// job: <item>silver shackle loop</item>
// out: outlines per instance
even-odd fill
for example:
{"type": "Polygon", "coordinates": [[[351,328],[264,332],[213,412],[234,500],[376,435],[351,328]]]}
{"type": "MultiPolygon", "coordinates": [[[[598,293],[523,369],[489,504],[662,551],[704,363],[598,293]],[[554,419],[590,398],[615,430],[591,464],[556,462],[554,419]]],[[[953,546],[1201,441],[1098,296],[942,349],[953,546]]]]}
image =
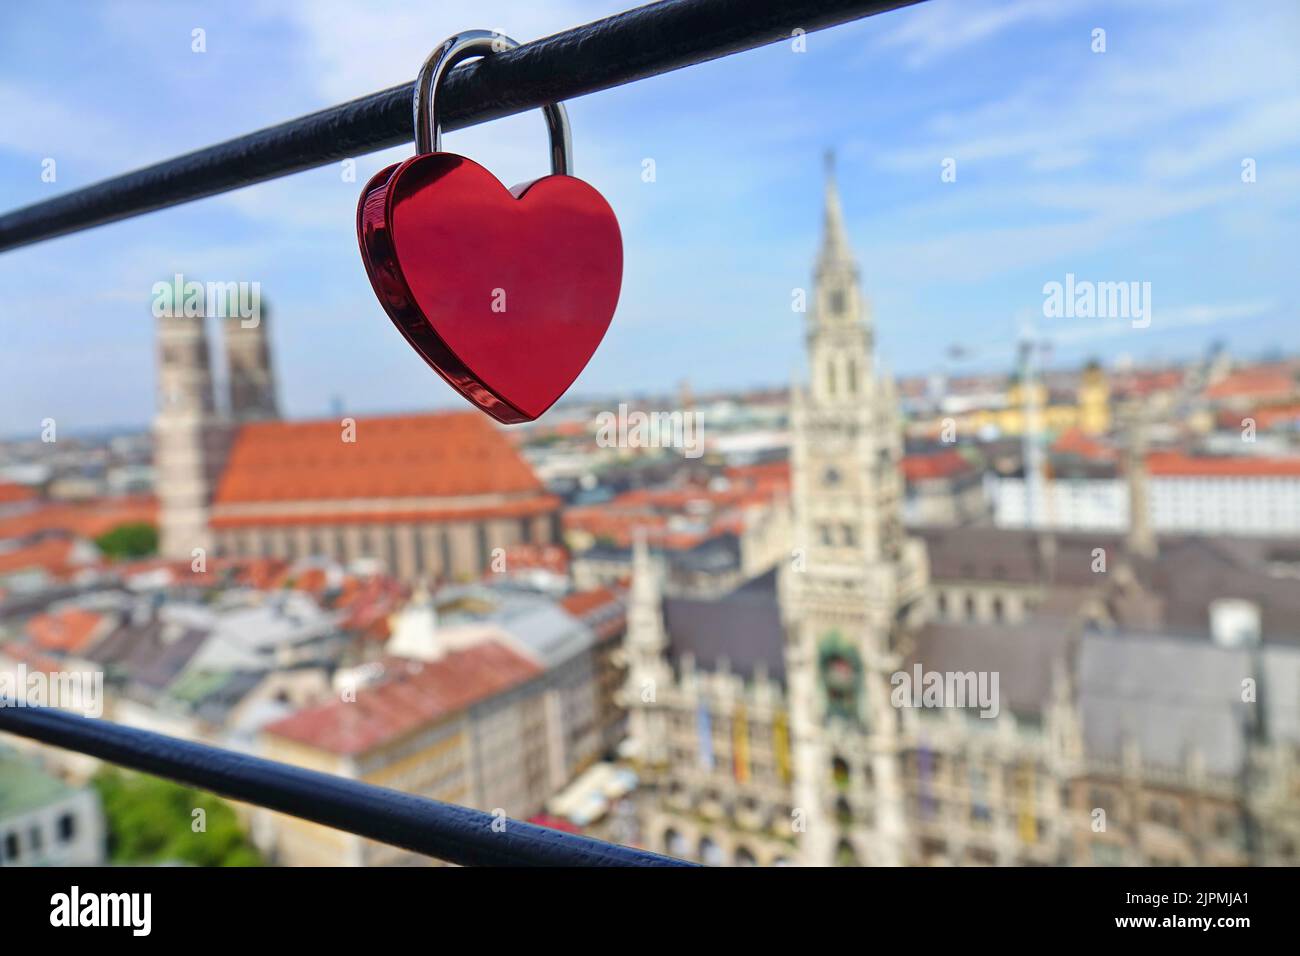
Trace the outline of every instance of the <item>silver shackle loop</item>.
{"type": "MultiPolygon", "coordinates": [[[[466,59],[512,49],[520,45],[513,39],[492,31],[474,30],[454,35],[443,42],[425,61],[416,80],[413,104],[416,148],[419,155],[441,150],[441,131],[435,107],[436,95],[445,76],[455,65],[466,59]]],[[[550,142],[552,174],[573,175],[571,134],[566,111],[562,103],[555,102],[543,106],[550,142]]]]}

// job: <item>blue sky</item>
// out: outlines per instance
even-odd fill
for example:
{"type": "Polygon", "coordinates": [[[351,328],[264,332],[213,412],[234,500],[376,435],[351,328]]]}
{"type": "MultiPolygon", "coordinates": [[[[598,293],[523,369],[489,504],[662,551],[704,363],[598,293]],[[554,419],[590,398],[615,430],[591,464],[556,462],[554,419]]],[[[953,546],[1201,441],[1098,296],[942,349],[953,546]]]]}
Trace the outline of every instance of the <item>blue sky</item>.
{"type": "MultiPolygon", "coordinates": [[[[666,389],[687,378],[697,390],[785,382],[802,360],[802,317],[791,312],[791,289],[807,286],[820,226],[822,151],[835,147],[848,226],[874,308],[881,358],[894,373],[937,371],[950,343],[979,348],[982,363],[1001,364],[1025,315],[1057,339],[1056,360],[1189,357],[1220,337],[1240,353],[1300,346],[1300,6],[1291,0],[1258,3],[941,0],[807,36],[805,53],[783,43],[569,102],[578,173],[606,194],[622,221],[627,265],[622,300],[610,332],[574,391],[617,394],[666,389]],[[1153,324],[1041,318],[1042,286],[1069,273],[1096,281],[1150,281],[1153,324]],[[1241,182],[1242,159],[1256,160],[1257,182],[1241,182]],[[941,162],[956,159],[957,182],[941,182],[941,162]],[[1106,30],[1106,53],[1091,51],[1093,29],[1106,30]],[[644,159],[655,159],[656,181],[642,182],[644,159]]],[[[259,282],[270,306],[282,402],[293,417],[327,415],[335,395],[356,412],[452,407],[460,402],[405,345],[376,304],[359,260],[353,225],[356,196],[370,173],[409,154],[410,146],[357,158],[357,182],[344,182],[337,165],[0,255],[5,317],[0,325],[0,435],[35,435],[48,416],[68,431],[147,422],[155,408],[151,284],[178,271],[197,279],[259,282]]],[[[0,20],[0,208],[11,208],[410,79],[435,43],[462,28],[498,29],[525,41],[623,9],[619,0],[193,4],[132,2],[4,4],[0,20]],[[41,182],[44,158],[57,160],[57,183],[41,182]],[[193,28],[206,30],[207,53],[191,52],[193,28]]],[[[447,135],[444,147],[474,157],[511,185],[547,171],[542,117],[528,114],[447,135]]]]}

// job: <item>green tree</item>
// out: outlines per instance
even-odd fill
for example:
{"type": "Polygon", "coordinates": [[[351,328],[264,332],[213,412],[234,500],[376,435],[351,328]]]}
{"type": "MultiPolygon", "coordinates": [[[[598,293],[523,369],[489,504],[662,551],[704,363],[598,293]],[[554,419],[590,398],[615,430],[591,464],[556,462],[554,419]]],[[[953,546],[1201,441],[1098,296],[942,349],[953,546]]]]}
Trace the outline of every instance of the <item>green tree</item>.
{"type": "Polygon", "coordinates": [[[185,863],[202,866],[260,866],[264,861],[243,830],[234,809],[226,802],[209,793],[147,775],[106,768],[96,775],[93,782],[101,797],[108,825],[110,860],[120,864],[185,863]],[[202,818],[202,830],[195,822],[202,818]]]}
{"type": "Polygon", "coordinates": [[[113,560],[142,558],[156,553],[158,546],[158,532],[156,527],[148,523],[140,522],[118,525],[96,539],[95,542],[101,553],[113,560]]]}

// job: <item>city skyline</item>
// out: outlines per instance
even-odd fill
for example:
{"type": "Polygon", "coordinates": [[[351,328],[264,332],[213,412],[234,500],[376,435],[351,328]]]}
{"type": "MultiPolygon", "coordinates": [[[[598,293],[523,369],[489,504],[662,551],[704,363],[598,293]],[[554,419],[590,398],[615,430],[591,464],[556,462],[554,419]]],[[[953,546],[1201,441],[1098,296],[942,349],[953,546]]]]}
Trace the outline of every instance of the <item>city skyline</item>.
{"type": "MultiPolygon", "coordinates": [[[[1025,317],[1042,307],[1042,285],[1075,274],[1090,281],[1150,281],[1156,320],[1142,331],[1099,320],[1054,320],[1061,360],[1189,358],[1220,337],[1241,355],[1284,346],[1300,292],[1286,255],[1300,237],[1293,198],[1300,183],[1300,85],[1293,43],[1300,21],[1285,4],[1264,5],[1248,23],[1204,3],[1163,3],[1138,12],[1110,4],[956,4],[936,2],[571,102],[578,171],[608,194],[623,224],[629,260],[624,296],[608,337],[574,387],[575,395],[661,390],[686,378],[701,392],[787,381],[803,318],[791,308],[793,289],[810,287],[807,263],[817,241],[821,152],[836,146],[848,230],[860,255],[886,367],[896,374],[926,374],[944,365],[936,344],[1010,348],[1025,317]],[[1256,181],[1242,182],[1242,156],[1255,160],[1256,181]],[[1106,29],[1106,52],[1092,52],[1096,28],[1106,29]],[[955,159],[956,182],[941,180],[947,158],[955,159]]],[[[354,201],[369,173],[411,151],[407,146],[357,158],[355,183],[334,165],[4,256],[0,265],[11,308],[36,321],[9,323],[0,368],[9,391],[0,434],[26,435],[51,416],[69,433],[148,420],[154,409],[155,373],[148,305],[153,281],[179,271],[209,281],[259,281],[277,315],[273,339],[289,417],[322,417],[338,395],[356,412],[456,408],[459,400],[409,354],[373,302],[351,236],[354,201]]],[[[502,5],[442,6],[435,14],[406,6],[360,27],[323,5],[211,13],[180,5],[141,21],[87,8],[96,40],[86,53],[114,67],[58,77],[37,53],[57,19],[14,11],[1,42],[0,99],[13,121],[0,139],[0,203],[21,206],[155,160],[407,80],[429,48],[444,34],[489,21],[524,41],[616,10],[616,3],[582,3],[529,11],[502,5]],[[383,59],[350,56],[357,47],[391,49],[383,59]],[[57,181],[40,181],[44,158],[57,160],[57,181]],[[190,52],[194,28],[205,29],[206,53],[190,52]]],[[[542,123],[529,114],[454,133],[446,146],[479,159],[508,183],[538,175],[544,163],[542,123]]]]}

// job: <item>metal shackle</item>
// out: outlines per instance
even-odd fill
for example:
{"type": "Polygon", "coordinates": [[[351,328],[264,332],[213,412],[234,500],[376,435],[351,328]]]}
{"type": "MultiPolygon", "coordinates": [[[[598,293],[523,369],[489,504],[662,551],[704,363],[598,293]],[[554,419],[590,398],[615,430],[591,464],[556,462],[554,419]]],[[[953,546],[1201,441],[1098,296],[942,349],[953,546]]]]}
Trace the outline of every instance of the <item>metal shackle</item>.
{"type": "MultiPolygon", "coordinates": [[[[417,152],[423,154],[441,151],[441,131],[435,104],[437,92],[446,74],[462,60],[512,49],[520,44],[505,35],[489,31],[473,30],[457,34],[447,39],[433,51],[422,66],[415,84],[414,105],[415,140],[417,152]]],[[[562,103],[554,102],[543,106],[550,142],[552,174],[573,175],[571,134],[566,111],[562,103]]]]}

